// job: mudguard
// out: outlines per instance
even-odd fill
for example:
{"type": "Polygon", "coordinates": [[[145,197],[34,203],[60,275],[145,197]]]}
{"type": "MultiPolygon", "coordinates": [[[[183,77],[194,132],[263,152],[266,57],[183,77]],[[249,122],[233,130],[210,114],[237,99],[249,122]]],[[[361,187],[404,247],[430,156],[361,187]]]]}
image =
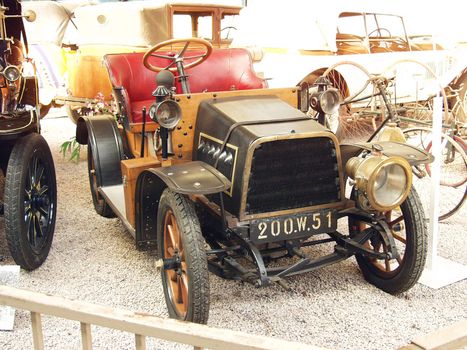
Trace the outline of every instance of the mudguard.
{"type": "Polygon", "coordinates": [[[137,247],[142,248],[156,240],[157,215],[159,200],[163,191],[167,188],[177,193],[184,194],[210,194],[219,193],[230,188],[230,181],[216,169],[200,160],[191,162],[167,167],[153,168],[143,171],[138,177],[136,187],[135,209],[136,221],[136,241],[137,247]]]}
{"type": "Polygon", "coordinates": [[[382,148],[382,154],[388,156],[399,156],[407,160],[411,166],[422,164],[431,163],[434,159],[432,155],[425,151],[408,144],[391,141],[374,141],[372,142],[349,144],[341,144],[340,148],[341,148],[342,161],[345,169],[346,162],[352,157],[356,156],[364,150],[371,151],[374,144],[379,144],[382,148]]]}
{"type": "Polygon", "coordinates": [[[121,137],[115,119],[112,115],[100,115],[89,117],[80,117],[77,123],[76,139],[79,144],[87,144],[91,149],[96,173],[97,185],[100,187],[122,184],[122,179],[120,161],[124,158],[124,154],[121,137]]]}

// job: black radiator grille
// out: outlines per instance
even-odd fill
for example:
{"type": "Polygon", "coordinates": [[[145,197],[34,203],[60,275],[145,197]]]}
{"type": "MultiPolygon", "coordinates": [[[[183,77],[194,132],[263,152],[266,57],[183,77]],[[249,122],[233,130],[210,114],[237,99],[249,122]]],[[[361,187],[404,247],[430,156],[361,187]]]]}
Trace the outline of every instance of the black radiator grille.
{"type": "Polygon", "coordinates": [[[332,140],[326,137],[319,137],[315,138],[308,138],[281,140],[262,143],[254,152],[247,195],[246,214],[256,214],[325,204],[340,201],[340,185],[335,146],[332,140]]]}

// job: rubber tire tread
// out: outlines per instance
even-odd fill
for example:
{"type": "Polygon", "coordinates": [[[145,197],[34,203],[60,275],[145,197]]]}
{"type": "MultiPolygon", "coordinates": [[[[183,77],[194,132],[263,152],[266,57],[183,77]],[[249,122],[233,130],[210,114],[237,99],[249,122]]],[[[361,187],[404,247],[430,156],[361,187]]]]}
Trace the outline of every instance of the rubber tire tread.
{"type": "Polygon", "coordinates": [[[407,198],[401,205],[404,217],[406,232],[407,245],[402,268],[396,275],[389,278],[380,276],[377,269],[362,255],[356,255],[357,262],[366,280],[380,289],[391,294],[399,294],[408,290],[416,284],[425,266],[427,251],[427,231],[422,204],[416,191],[413,187],[407,198]],[[408,239],[409,232],[415,232],[417,236],[412,236],[412,239],[408,239]]]}
{"type": "MultiPolygon", "coordinates": [[[[92,199],[95,210],[99,215],[108,218],[112,218],[116,217],[116,216],[111,207],[107,203],[105,199],[103,198],[98,199],[96,194],[93,188],[93,181],[91,173],[91,164],[92,150],[92,146],[88,142],[87,152],[88,172],[88,176],[89,180],[92,199]]],[[[97,170],[94,164],[94,171],[98,171],[97,170]]],[[[96,183],[96,187],[100,185],[96,183]]]]}
{"type": "Polygon", "coordinates": [[[163,233],[163,226],[166,209],[171,208],[175,216],[181,237],[187,265],[189,282],[189,299],[190,303],[185,318],[180,318],[176,312],[170,300],[166,278],[166,272],[162,269],[161,271],[164,293],[168,310],[170,317],[187,321],[203,324],[207,324],[209,313],[209,295],[210,291],[207,258],[205,250],[205,243],[193,203],[185,196],[174,192],[166,188],[160,198],[157,220],[158,254],[162,259],[164,250],[163,233]]]}
{"type": "Polygon", "coordinates": [[[54,234],[57,206],[57,198],[55,170],[54,164],[50,149],[44,138],[38,134],[34,133],[18,139],[10,155],[5,182],[5,197],[4,201],[5,207],[5,230],[8,247],[15,262],[26,270],[33,270],[39,267],[46,259],[50,250],[54,234]],[[22,198],[20,194],[24,188],[24,181],[27,175],[29,162],[34,149],[39,149],[42,154],[44,163],[48,163],[50,167],[50,171],[52,179],[51,183],[55,185],[55,194],[53,200],[55,204],[55,209],[47,239],[41,251],[37,254],[31,250],[27,236],[27,230],[23,226],[22,218],[25,214],[20,212],[22,198]]]}

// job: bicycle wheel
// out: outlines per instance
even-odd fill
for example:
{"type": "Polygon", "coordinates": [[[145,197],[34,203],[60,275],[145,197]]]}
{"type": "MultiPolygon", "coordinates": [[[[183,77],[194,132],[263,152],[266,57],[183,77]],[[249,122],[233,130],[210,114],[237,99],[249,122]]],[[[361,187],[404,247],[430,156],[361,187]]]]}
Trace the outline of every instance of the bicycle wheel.
{"type": "MultiPolygon", "coordinates": [[[[441,165],[440,184],[445,187],[445,195],[449,196],[449,207],[452,207],[447,211],[443,210],[440,214],[439,220],[443,220],[451,216],[460,210],[464,204],[467,192],[467,159],[466,152],[467,146],[463,140],[457,136],[453,137],[454,142],[451,141],[452,139],[443,140],[442,145],[442,154],[441,165]]],[[[426,164],[427,173],[431,176],[431,164],[426,164]]],[[[432,144],[430,143],[426,149],[427,151],[431,151],[432,144]]],[[[444,202],[448,202],[447,198],[444,202]]]]}
{"type": "Polygon", "coordinates": [[[465,91],[463,96],[459,97],[458,102],[457,100],[452,110],[452,113],[456,122],[461,123],[467,123],[467,91],[465,91]]]}
{"type": "Polygon", "coordinates": [[[404,108],[406,109],[405,113],[405,117],[412,119],[414,119],[415,124],[417,121],[426,122],[431,122],[433,116],[432,103],[431,99],[426,101],[422,101],[415,103],[408,103],[404,104],[404,108]]]}
{"type": "MultiPolygon", "coordinates": [[[[467,159],[466,152],[467,146],[463,140],[456,135],[452,138],[442,139],[442,147],[441,156],[442,154],[441,163],[441,177],[440,184],[442,185],[456,188],[463,185],[467,182],[467,159]]],[[[431,165],[426,163],[426,168],[429,175],[431,176],[431,165]]],[[[432,143],[430,142],[425,150],[431,153],[432,143]]]]}
{"type": "MultiPolygon", "coordinates": [[[[446,219],[450,217],[462,208],[466,198],[467,188],[467,166],[466,145],[464,141],[455,135],[454,139],[444,134],[442,135],[442,156],[440,168],[440,182],[439,221],[446,219]]],[[[432,147],[432,137],[431,130],[427,128],[411,128],[403,131],[406,137],[407,143],[430,152],[432,147]]],[[[431,164],[426,164],[423,168],[418,167],[414,172],[414,185],[418,190],[421,195],[423,203],[429,203],[430,199],[430,191],[426,190],[431,187],[431,164]]],[[[425,209],[429,208],[426,204],[425,209]]]]}

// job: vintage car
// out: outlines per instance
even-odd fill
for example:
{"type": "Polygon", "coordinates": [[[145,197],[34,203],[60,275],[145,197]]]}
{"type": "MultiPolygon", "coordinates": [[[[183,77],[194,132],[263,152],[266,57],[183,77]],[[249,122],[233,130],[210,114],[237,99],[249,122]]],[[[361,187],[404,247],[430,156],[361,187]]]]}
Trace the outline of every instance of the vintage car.
{"type": "MultiPolygon", "coordinates": [[[[57,207],[55,170],[51,153],[47,143],[40,134],[40,130],[37,80],[33,69],[28,69],[30,64],[26,58],[27,48],[27,41],[21,13],[21,4],[15,0],[1,0],[0,7],[0,87],[1,91],[0,120],[0,210],[4,218],[6,239],[12,256],[15,262],[26,270],[32,270],[40,266],[47,258],[53,239],[57,207]]],[[[26,12],[24,16],[27,20],[33,20],[34,14],[26,12]]]]}
{"type": "Polygon", "coordinates": [[[48,106],[52,102],[59,104],[66,104],[68,114],[73,121],[93,108],[97,102],[101,102],[107,105],[111,99],[112,89],[102,59],[105,54],[127,52],[143,52],[153,45],[168,39],[186,37],[199,37],[208,40],[215,47],[225,47],[230,44],[235,28],[235,20],[242,7],[236,6],[156,1],[115,2],[105,3],[92,3],[88,1],[73,2],[69,4],[50,1],[33,1],[25,4],[25,8],[36,13],[37,17],[35,21],[28,24],[28,29],[36,34],[31,38],[32,53],[38,67],[44,93],[43,104],[48,106]],[[56,37],[49,35],[56,32],[56,37]]]}
{"type": "Polygon", "coordinates": [[[157,249],[159,256],[156,266],[160,269],[169,316],[177,319],[206,323],[209,315],[209,271],[224,278],[249,282],[261,288],[275,282],[287,288],[286,277],[310,271],[355,256],[366,279],[382,290],[395,294],[406,291],[416,283],[423,269],[426,255],[426,229],[420,201],[411,186],[411,165],[429,161],[427,153],[407,145],[388,141],[341,145],[334,134],[319,122],[338,107],[339,99],[327,80],[321,79],[316,93],[311,96],[297,87],[268,89],[264,81],[255,74],[248,51],[241,48],[213,48],[209,42],[198,38],[167,40],[142,53],[108,54],[104,60],[119,108],[118,116],[106,115],[79,118],[77,125],[76,141],[88,146],[88,169],[91,193],[96,213],[106,217],[117,216],[132,235],[137,249],[157,249]],[[318,257],[315,245],[334,243],[332,250],[318,257]],[[319,112],[318,122],[304,113],[310,104],[319,112]],[[348,220],[348,230],[337,231],[337,220],[348,220]]]}
{"type": "MultiPolygon", "coordinates": [[[[410,26],[410,32],[402,16],[380,12],[385,2],[367,2],[364,8],[361,3],[338,0],[332,0],[322,3],[318,11],[310,1],[292,0],[294,5],[286,6],[279,2],[274,3],[257,0],[251,2],[241,11],[232,45],[236,47],[246,47],[255,53],[255,70],[267,80],[270,87],[294,86],[303,82],[311,84],[328,68],[340,61],[347,59],[358,63],[374,74],[384,74],[390,79],[395,78],[396,88],[393,95],[400,103],[422,101],[439,92],[440,85],[458,87],[463,83],[467,87],[467,49],[460,47],[444,47],[428,35],[421,35],[414,26],[410,26]],[[433,70],[435,75],[425,69],[424,64],[433,70]],[[296,23],[301,23],[301,30],[296,30],[296,23]],[[258,26],[258,18],[262,18],[261,26],[258,26]],[[366,10],[357,12],[359,8],[366,10]]],[[[343,97],[353,96],[368,78],[350,66],[339,66],[329,75],[332,85],[339,89],[343,97]]],[[[336,115],[332,130],[337,131],[339,120],[336,115]]],[[[361,104],[346,105],[349,111],[353,108],[361,108],[361,104]]]]}

